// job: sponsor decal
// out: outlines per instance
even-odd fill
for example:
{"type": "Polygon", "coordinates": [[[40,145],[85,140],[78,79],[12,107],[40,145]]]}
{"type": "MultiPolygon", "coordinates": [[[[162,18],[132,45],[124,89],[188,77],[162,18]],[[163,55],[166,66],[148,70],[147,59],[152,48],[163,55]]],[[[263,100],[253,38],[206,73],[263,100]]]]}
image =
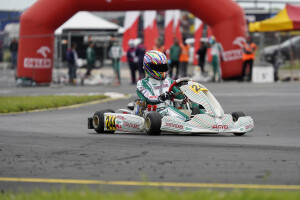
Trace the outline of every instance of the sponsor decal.
{"type": "Polygon", "coordinates": [[[165,126],[167,126],[180,129],[184,129],[184,127],[185,126],[176,124],[170,123],[166,123],[165,126]]]}
{"type": "Polygon", "coordinates": [[[211,128],[214,129],[228,129],[228,125],[215,125],[211,128]]]}
{"type": "Polygon", "coordinates": [[[123,128],[122,127],[120,124],[116,124],[116,128],[119,129],[123,128]]]}
{"type": "Polygon", "coordinates": [[[250,124],[246,126],[245,127],[246,130],[253,128],[253,126],[254,125],[250,124]]]}
{"type": "Polygon", "coordinates": [[[223,59],[225,62],[229,61],[242,59],[243,55],[243,50],[241,49],[233,49],[235,50],[224,51],[223,54],[223,59]]]}
{"type": "Polygon", "coordinates": [[[37,51],[37,54],[41,54],[44,58],[47,58],[49,56],[47,55],[51,53],[51,49],[50,48],[46,46],[44,46],[40,47],[37,51]]]}
{"type": "Polygon", "coordinates": [[[122,121],[118,120],[116,120],[116,124],[122,124],[122,121]]]}
{"type": "Polygon", "coordinates": [[[197,84],[192,84],[190,87],[194,92],[198,94],[200,91],[207,91],[207,89],[203,88],[202,88],[197,84]]]}
{"type": "Polygon", "coordinates": [[[246,41],[244,37],[238,36],[240,37],[236,37],[232,44],[239,47],[239,49],[235,49],[226,51],[223,52],[223,58],[225,62],[229,61],[242,59],[243,55],[243,45],[246,41]]]}
{"type": "Polygon", "coordinates": [[[49,47],[45,46],[41,46],[37,51],[36,53],[41,55],[44,58],[24,58],[24,68],[28,68],[43,69],[51,68],[52,62],[50,58],[48,58],[48,56],[51,52],[51,49],[49,47]]]}
{"type": "Polygon", "coordinates": [[[138,129],[139,128],[139,124],[130,123],[128,122],[124,122],[123,125],[131,128],[138,129]]]}
{"type": "Polygon", "coordinates": [[[157,96],[150,96],[147,98],[152,99],[157,99],[159,97],[157,96]]]}
{"type": "Polygon", "coordinates": [[[35,58],[25,58],[24,61],[24,67],[27,68],[34,68],[38,69],[36,68],[42,69],[51,68],[51,59],[35,58]]]}
{"type": "Polygon", "coordinates": [[[185,127],[185,130],[190,131],[193,129],[189,127],[185,127]]]}
{"type": "Polygon", "coordinates": [[[117,116],[117,120],[118,119],[124,120],[126,118],[122,116],[117,116]]]}
{"type": "Polygon", "coordinates": [[[246,39],[243,37],[239,36],[238,38],[237,36],[233,42],[233,44],[239,46],[241,48],[243,48],[244,43],[246,43],[246,39]]]}
{"type": "Polygon", "coordinates": [[[116,116],[111,116],[107,115],[105,120],[106,126],[107,129],[110,130],[116,130],[116,116]]]}
{"type": "MultiPolygon", "coordinates": [[[[154,90],[155,88],[156,90],[161,88],[161,86],[154,86],[154,90]]],[[[163,84],[162,87],[168,87],[169,89],[169,85],[167,84],[163,84]]]]}

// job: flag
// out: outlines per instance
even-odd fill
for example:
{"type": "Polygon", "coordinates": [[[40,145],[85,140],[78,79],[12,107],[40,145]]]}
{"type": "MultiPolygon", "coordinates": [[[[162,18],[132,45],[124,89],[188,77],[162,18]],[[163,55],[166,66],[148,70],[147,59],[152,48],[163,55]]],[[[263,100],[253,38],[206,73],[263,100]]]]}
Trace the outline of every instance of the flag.
{"type": "Polygon", "coordinates": [[[128,11],[125,13],[124,26],[124,32],[123,37],[122,52],[122,56],[121,60],[124,61],[126,61],[126,53],[129,48],[129,47],[128,43],[130,39],[136,39],[137,37],[138,29],[138,25],[140,12],[138,11],[128,11]]]}
{"type": "Polygon", "coordinates": [[[182,36],[180,28],[180,10],[174,10],[174,29],[173,29],[175,33],[176,34],[174,34],[177,39],[178,39],[180,45],[181,43],[182,45],[182,36]]]}
{"type": "Polygon", "coordinates": [[[159,37],[158,32],[156,21],[157,13],[156,11],[145,11],[144,14],[144,44],[147,50],[152,50],[155,45],[155,40],[159,37]]]}
{"type": "Polygon", "coordinates": [[[195,26],[194,39],[194,45],[193,60],[193,64],[195,65],[199,64],[198,61],[197,56],[197,52],[198,50],[201,46],[200,41],[202,37],[203,31],[203,23],[199,18],[195,18],[195,23],[194,28],[195,26]]]}
{"type": "Polygon", "coordinates": [[[165,33],[164,40],[164,44],[167,56],[169,58],[170,49],[173,44],[173,28],[174,14],[173,10],[169,10],[165,11],[165,21],[164,26],[165,30],[164,35],[165,33]]]}

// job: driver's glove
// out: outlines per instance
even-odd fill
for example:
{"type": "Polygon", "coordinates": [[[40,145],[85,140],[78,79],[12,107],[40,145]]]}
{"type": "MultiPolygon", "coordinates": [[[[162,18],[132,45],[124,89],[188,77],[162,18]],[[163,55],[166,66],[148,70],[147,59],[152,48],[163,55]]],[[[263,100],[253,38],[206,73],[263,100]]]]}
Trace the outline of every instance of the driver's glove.
{"type": "Polygon", "coordinates": [[[173,92],[164,92],[166,93],[162,93],[160,96],[159,94],[159,99],[162,101],[164,101],[172,99],[174,95],[173,92]]]}

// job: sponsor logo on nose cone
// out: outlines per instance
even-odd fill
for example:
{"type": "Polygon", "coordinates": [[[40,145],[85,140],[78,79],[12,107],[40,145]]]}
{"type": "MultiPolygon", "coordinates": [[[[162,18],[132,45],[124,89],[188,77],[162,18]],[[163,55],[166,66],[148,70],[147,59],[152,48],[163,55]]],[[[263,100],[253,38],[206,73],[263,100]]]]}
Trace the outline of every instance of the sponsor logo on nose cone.
{"type": "Polygon", "coordinates": [[[246,130],[253,128],[253,126],[254,125],[250,124],[246,126],[245,127],[246,130]]]}
{"type": "Polygon", "coordinates": [[[226,125],[215,125],[211,128],[216,129],[228,129],[228,126],[226,125]]]}
{"type": "Polygon", "coordinates": [[[174,124],[172,123],[166,123],[165,126],[173,127],[176,128],[180,129],[184,129],[183,125],[174,124]]]}
{"type": "Polygon", "coordinates": [[[193,129],[189,127],[184,127],[186,128],[184,129],[189,131],[193,129]]]}

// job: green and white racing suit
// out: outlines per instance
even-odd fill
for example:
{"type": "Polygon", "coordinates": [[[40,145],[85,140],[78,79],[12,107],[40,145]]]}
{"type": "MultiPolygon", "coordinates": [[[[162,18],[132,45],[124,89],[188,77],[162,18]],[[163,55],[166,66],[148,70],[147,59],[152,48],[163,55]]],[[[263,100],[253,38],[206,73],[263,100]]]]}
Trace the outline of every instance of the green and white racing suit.
{"type": "MultiPolygon", "coordinates": [[[[148,77],[145,78],[138,81],[137,86],[137,94],[142,101],[146,101],[147,104],[153,105],[157,105],[157,110],[163,118],[163,116],[169,116],[185,121],[189,119],[187,115],[180,111],[172,105],[173,103],[169,100],[163,101],[159,99],[159,96],[164,93],[168,91],[171,85],[174,81],[173,79],[167,78],[163,80],[157,80],[152,78],[148,76],[148,77]]],[[[174,87],[172,91],[175,93],[180,91],[178,89],[174,87]]],[[[182,94],[175,98],[183,99],[182,94]]]]}

